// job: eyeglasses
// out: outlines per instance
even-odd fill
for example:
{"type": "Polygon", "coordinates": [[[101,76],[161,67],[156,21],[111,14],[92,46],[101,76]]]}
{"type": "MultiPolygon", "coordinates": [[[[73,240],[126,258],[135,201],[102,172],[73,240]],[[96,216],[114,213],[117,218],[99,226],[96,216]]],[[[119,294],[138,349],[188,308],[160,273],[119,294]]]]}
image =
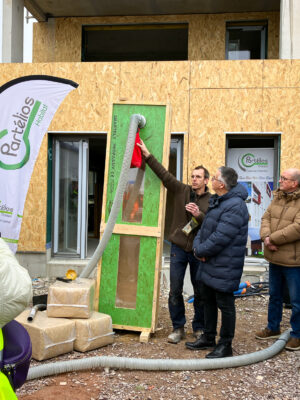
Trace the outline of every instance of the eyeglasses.
{"type": "Polygon", "coordinates": [[[223,181],[219,179],[214,176],[212,176],[211,179],[212,181],[216,181],[214,180],[221,182],[219,183],[223,183],[223,181]]]}
{"type": "Polygon", "coordinates": [[[286,181],[290,180],[291,181],[296,181],[293,179],[287,178],[283,176],[280,176],[280,180],[282,181],[286,181]]]}

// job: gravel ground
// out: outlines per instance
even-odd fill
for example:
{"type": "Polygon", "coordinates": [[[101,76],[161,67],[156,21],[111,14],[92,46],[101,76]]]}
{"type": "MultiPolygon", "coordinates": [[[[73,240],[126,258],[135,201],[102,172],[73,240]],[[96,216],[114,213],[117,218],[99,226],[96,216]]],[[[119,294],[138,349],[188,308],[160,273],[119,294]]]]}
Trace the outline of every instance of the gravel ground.
{"type": "MultiPolygon", "coordinates": [[[[251,399],[300,400],[300,351],[293,352],[284,350],[272,359],[249,366],[216,370],[194,371],[150,371],[101,368],[86,371],[74,372],[26,382],[17,393],[19,399],[26,400],[36,400],[41,399],[54,400],[131,400],[135,399],[148,400],[191,399],[207,400],[216,399],[251,399]]],[[[185,348],[184,341],[176,345],[167,343],[166,338],[172,329],[168,313],[167,302],[167,290],[163,284],[161,289],[158,330],[151,337],[149,343],[139,343],[139,333],[127,331],[116,331],[114,344],[86,353],[73,352],[42,362],[32,360],[32,366],[41,365],[46,363],[95,356],[110,356],[155,359],[181,359],[204,358],[207,350],[193,352],[185,348]]],[[[273,340],[262,341],[254,339],[254,332],[265,326],[266,321],[268,298],[263,296],[253,296],[236,300],[237,318],[236,334],[233,344],[234,355],[246,354],[266,348],[272,344],[273,340]]],[[[33,294],[45,294],[51,281],[38,280],[33,282],[35,288],[33,294]]],[[[187,335],[186,340],[193,340],[190,321],[192,317],[192,305],[187,303],[187,335]]],[[[284,309],[283,316],[282,330],[289,328],[290,310],[284,309]]]]}

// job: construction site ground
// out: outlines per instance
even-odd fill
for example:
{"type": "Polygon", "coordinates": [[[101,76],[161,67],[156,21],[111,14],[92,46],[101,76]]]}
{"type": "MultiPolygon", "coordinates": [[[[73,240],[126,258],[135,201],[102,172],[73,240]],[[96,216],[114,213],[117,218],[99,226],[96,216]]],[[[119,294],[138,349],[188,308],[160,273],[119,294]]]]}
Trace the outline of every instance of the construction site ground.
{"type": "MultiPolygon", "coordinates": [[[[290,351],[284,350],[276,356],[265,361],[247,366],[215,370],[189,371],[150,371],[101,368],[69,373],[28,381],[16,393],[20,400],[128,400],[168,400],[183,399],[188,400],[197,399],[201,400],[222,399],[249,399],[300,400],[300,351],[290,351]]],[[[193,351],[186,349],[183,341],[178,344],[167,343],[167,336],[172,331],[168,310],[168,288],[163,283],[161,289],[157,331],[152,334],[148,343],[140,343],[139,333],[125,330],[115,332],[114,344],[86,353],[72,352],[52,359],[40,362],[32,360],[31,367],[64,360],[73,360],[84,357],[109,356],[151,359],[185,359],[204,358],[209,350],[193,351]]],[[[254,332],[266,325],[267,315],[268,295],[236,298],[237,319],[236,332],[233,344],[233,355],[240,355],[255,352],[266,348],[274,342],[272,339],[265,341],[255,339],[254,332]]],[[[191,321],[193,313],[193,304],[186,302],[187,323],[186,328],[186,341],[193,341],[191,321]]],[[[283,315],[282,331],[289,328],[290,310],[284,308],[283,315]]],[[[46,287],[49,282],[44,282],[46,287]]]]}

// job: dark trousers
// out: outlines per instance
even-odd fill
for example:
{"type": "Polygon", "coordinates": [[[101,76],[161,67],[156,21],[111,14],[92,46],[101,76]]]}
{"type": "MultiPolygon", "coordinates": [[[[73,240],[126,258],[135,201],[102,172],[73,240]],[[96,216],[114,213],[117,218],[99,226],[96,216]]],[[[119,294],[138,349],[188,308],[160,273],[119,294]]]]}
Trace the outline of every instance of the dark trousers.
{"type": "Polygon", "coordinates": [[[170,285],[169,300],[168,302],[170,315],[174,329],[182,328],[186,323],[184,302],[183,295],[183,290],[184,278],[187,266],[189,263],[191,280],[194,291],[194,317],[192,323],[193,332],[204,328],[204,315],[201,285],[196,280],[196,275],[199,265],[199,261],[194,256],[192,252],[187,252],[173,243],[171,247],[170,268],[170,285]]]}
{"type": "Polygon", "coordinates": [[[235,328],[236,315],[235,310],[235,302],[233,293],[226,293],[218,291],[204,284],[203,285],[204,315],[205,323],[204,332],[205,336],[209,339],[214,339],[217,333],[216,328],[217,330],[218,308],[221,312],[221,321],[220,338],[219,343],[231,343],[234,336],[235,328]]]}

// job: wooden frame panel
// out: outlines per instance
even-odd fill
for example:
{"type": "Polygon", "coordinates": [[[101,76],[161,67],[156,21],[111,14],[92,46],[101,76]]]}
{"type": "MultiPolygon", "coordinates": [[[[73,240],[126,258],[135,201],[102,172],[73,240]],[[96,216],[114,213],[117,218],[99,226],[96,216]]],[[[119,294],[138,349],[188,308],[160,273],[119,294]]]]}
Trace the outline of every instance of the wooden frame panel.
{"type": "MultiPolygon", "coordinates": [[[[95,304],[97,309],[112,316],[114,328],[141,331],[145,334],[156,330],[159,301],[160,272],[161,266],[166,192],[161,182],[146,164],[145,177],[142,222],[138,223],[122,222],[122,210],[119,212],[112,236],[106,249],[98,265],[97,278],[97,294],[95,304]],[[113,303],[116,297],[118,258],[118,246],[123,235],[140,237],[141,246],[138,270],[136,309],[117,308],[113,303]]],[[[110,117],[112,132],[108,135],[102,215],[102,222],[100,230],[100,237],[104,231],[120,173],[120,167],[123,161],[122,152],[124,152],[127,139],[130,118],[132,114],[141,114],[145,116],[147,121],[146,127],[140,131],[140,135],[150,150],[167,169],[170,142],[169,123],[169,109],[167,105],[149,103],[141,105],[128,103],[116,103],[112,105],[110,117]],[[117,142],[119,147],[115,147],[117,142]]]]}

